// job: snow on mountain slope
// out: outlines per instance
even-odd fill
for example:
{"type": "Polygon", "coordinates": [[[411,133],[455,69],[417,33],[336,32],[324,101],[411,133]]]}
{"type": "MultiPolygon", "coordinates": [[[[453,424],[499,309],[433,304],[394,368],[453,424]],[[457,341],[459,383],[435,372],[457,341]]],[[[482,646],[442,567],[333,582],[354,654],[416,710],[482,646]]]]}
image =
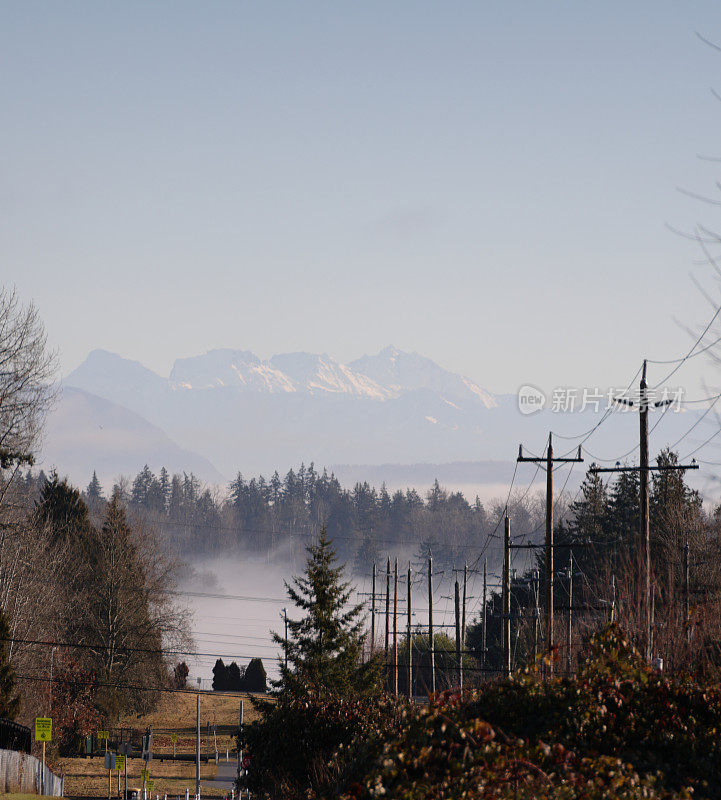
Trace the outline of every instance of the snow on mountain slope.
{"type": "Polygon", "coordinates": [[[367,376],[359,374],[347,366],[338,362],[326,354],[319,355],[300,352],[277,355],[270,359],[270,364],[293,380],[298,388],[311,394],[322,393],[342,394],[365,397],[377,400],[383,400],[396,395],[367,376]]]}
{"type": "Polygon", "coordinates": [[[449,372],[428,358],[388,347],[375,356],[364,356],[348,366],[325,354],[319,355],[302,352],[279,354],[265,362],[251,352],[233,349],[215,349],[198,356],[177,359],[167,380],[140,364],[104,350],[93,350],[84,362],[66,378],[64,382],[137,409],[139,396],[145,404],[164,402],[169,392],[180,390],[206,390],[216,388],[226,388],[270,394],[296,392],[325,395],[344,395],[380,400],[396,399],[404,392],[426,389],[439,394],[452,407],[458,399],[479,401],[487,408],[495,407],[494,397],[464,376],[449,372]]]}
{"type": "Polygon", "coordinates": [[[431,360],[416,353],[406,353],[390,345],[374,356],[364,356],[348,365],[354,370],[367,376],[391,391],[399,392],[429,389],[439,393],[452,405],[452,399],[472,399],[480,402],[487,408],[493,408],[498,404],[493,396],[466,377],[447,371],[431,360]]]}
{"type": "MultiPolygon", "coordinates": [[[[395,352],[392,357],[404,368],[391,375],[392,385],[325,355],[294,353],[279,355],[265,361],[243,350],[214,350],[201,356],[177,360],[169,378],[163,378],[137,363],[103,351],[93,351],[85,362],[66,378],[65,383],[125,407],[160,429],[186,450],[203,455],[227,475],[238,469],[272,469],[281,464],[315,460],[319,463],[356,463],[454,460],[476,458],[491,435],[494,427],[488,414],[493,405],[492,398],[463,378],[451,374],[424,358],[395,352]]],[[[383,354],[363,361],[366,368],[377,367],[383,354]]],[[[122,441],[117,441],[119,457],[124,453],[122,441]]],[[[78,451],[83,450],[82,435],[78,440],[78,451]]]]}
{"type": "Polygon", "coordinates": [[[169,379],[171,388],[202,389],[217,387],[240,387],[245,389],[275,393],[296,391],[294,384],[287,376],[267,363],[263,362],[253,352],[228,349],[216,349],[199,356],[175,360],[169,379]]]}

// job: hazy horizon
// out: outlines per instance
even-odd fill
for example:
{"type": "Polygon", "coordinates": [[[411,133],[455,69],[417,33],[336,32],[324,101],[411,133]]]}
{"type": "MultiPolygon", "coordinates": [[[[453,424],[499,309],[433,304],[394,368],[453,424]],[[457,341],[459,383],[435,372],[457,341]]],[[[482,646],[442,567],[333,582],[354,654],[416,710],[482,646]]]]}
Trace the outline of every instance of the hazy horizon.
{"type": "MultiPolygon", "coordinates": [[[[717,102],[711,94],[721,57],[694,34],[715,38],[721,9],[709,0],[683,6],[670,2],[571,7],[564,3],[487,7],[465,1],[450,4],[373,2],[358,6],[210,3],[41,4],[7,4],[0,36],[3,68],[14,77],[0,88],[6,121],[0,136],[3,154],[2,235],[6,275],[26,301],[36,301],[65,375],[95,346],[124,354],[165,375],[174,357],[220,347],[246,348],[265,358],[275,352],[332,350],[343,363],[388,344],[424,354],[496,393],[514,392],[521,385],[615,385],[628,381],[643,357],[663,359],[682,356],[690,341],[683,326],[698,330],[709,318],[705,301],[688,277],[690,269],[708,290],[713,280],[697,246],[666,228],[714,224],[708,205],[677,192],[676,186],[704,195],[715,193],[715,165],[695,156],[716,154],[717,102]]],[[[696,359],[683,375],[695,390],[705,369],[696,359]]]]}

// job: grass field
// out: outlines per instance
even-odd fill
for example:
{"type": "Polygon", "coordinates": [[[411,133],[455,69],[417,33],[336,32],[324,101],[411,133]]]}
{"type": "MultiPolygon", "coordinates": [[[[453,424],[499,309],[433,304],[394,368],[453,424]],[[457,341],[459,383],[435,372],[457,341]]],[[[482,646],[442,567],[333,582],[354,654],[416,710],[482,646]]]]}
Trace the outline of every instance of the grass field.
{"type": "MultiPolygon", "coordinates": [[[[238,727],[240,699],[244,700],[244,721],[249,722],[259,716],[248,696],[216,696],[211,693],[200,692],[201,754],[215,753],[216,745],[221,761],[225,761],[227,748],[231,762],[235,757],[235,742],[231,735],[238,727]],[[216,726],[215,737],[212,726],[216,726]]],[[[195,754],[196,693],[163,694],[157,710],[147,715],[121,718],[120,725],[143,730],[152,724],[153,730],[172,729],[177,732],[176,754],[195,754]]],[[[195,765],[193,761],[172,761],[173,747],[170,733],[159,732],[153,735],[153,759],[149,764],[150,777],[154,782],[152,796],[183,796],[187,786],[192,796],[195,790],[195,765]]],[[[108,776],[102,757],[89,758],[59,758],[52,763],[53,771],[65,775],[65,794],[69,797],[95,798],[108,796],[108,776]]],[[[212,759],[209,763],[201,762],[201,792],[204,797],[222,797],[225,793],[224,787],[211,783],[218,769],[212,759]]],[[[141,771],[146,764],[140,759],[128,759],[128,789],[142,786],[141,771]]],[[[118,788],[118,773],[113,771],[111,795],[115,798],[122,795],[123,778],[118,788]]]]}

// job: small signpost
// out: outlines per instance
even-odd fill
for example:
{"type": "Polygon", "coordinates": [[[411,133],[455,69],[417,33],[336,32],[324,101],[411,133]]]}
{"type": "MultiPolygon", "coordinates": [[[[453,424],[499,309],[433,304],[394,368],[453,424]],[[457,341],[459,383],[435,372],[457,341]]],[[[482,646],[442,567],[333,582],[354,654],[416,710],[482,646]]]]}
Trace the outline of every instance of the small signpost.
{"type": "Polygon", "coordinates": [[[173,746],[173,758],[175,761],[176,753],[176,745],[178,740],[178,736],[177,733],[172,733],[170,738],[173,746]]]}
{"type": "Polygon", "coordinates": [[[116,765],[116,754],[106,750],[104,761],[105,767],[108,771],[108,800],[111,800],[112,788],[112,772],[116,765]]]}
{"type": "Polygon", "coordinates": [[[36,741],[45,742],[52,740],[52,718],[35,718],[35,737],[36,741]]]}
{"type": "Polygon", "coordinates": [[[47,741],[52,741],[52,718],[35,718],[35,740],[42,742],[42,765],[41,792],[44,793],[45,767],[45,746],[47,741]]]}
{"type": "Polygon", "coordinates": [[[120,744],[120,751],[122,755],[122,767],[124,771],[124,800],[126,800],[127,796],[127,758],[131,756],[132,748],[130,742],[120,744]]]}
{"type": "Polygon", "coordinates": [[[105,741],[105,751],[107,754],[108,750],[109,736],[109,731],[105,730],[98,730],[96,736],[99,741],[105,741]]]}
{"type": "Polygon", "coordinates": [[[142,786],[143,798],[145,798],[146,792],[146,787],[148,787],[151,782],[150,776],[147,767],[141,770],[142,782],[142,786]]]}

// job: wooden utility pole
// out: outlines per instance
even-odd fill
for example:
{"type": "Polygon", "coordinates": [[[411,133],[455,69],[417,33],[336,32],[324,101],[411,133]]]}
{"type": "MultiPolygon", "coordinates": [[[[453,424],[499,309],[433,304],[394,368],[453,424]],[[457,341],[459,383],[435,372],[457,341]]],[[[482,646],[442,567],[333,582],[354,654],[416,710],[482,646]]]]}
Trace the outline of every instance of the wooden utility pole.
{"type": "Polygon", "coordinates": [[[467,564],[464,564],[463,579],[462,611],[461,622],[461,639],[463,648],[465,651],[466,629],[466,616],[467,594],[467,564]]]}
{"type": "Polygon", "coordinates": [[[533,653],[534,669],[538,653],[539,618],[539,574],[538,570],[534,570],[533,573],[532,582],[534,601],[533,637],[533,653]]]}
{"type": "Polygon", "coordinates": [[[651,594],[651,563],[650,540],[649,505],[649,480],[648,409],[647,382],[646,377],[647,365],[644,359],[640,386],[639,409],[639,441],[640,445],[639,458],[640,473],[639,477],[640,527],[641,551],[643,555],[643,566],[644,572],[643,579],[645,604],[646,630],[646,660],[650,662],[652,655],[652,613],[650,600],[651,594]]]}
{"type": "Polygon", "coordinates": [[[393,691],[396,696],[398,693],[398,659],[397,636],[397,611],[398,589],[398,560],[396,556],[395,560],[394,581],[394,594],[393,617],[393,691]]]}
{"type": "Polygon", "coordinates": [[[683,612],[685,636],[687,644],[690,644],[690,578],[689,555],[689,543],[687,538],[684,544],[683,559],[683,612]]]}
{"type": "Polygon", "coordinates": [[[391,573],[390,558],[389,555],[387,559],[386,580],[385,614],[385,654],[386,670],[388,665],[389,645],[389,615],[390,593],[390,575],[391,573]]]}
{"type": "Polygon", "coordinates": [[[461,632],[460,607],[460,589],[457,577],[455,583],[454,601],[455,607],[455,633],[456,639],[455,643],[456,647],[457,675],[458,686],[462,689],[462,675],[461,632]]]}
{"type": "Polygon", "coordinates": [[[482,667],[485,668],[486,662],[487,634],[487,559],[484,559],[483,576],[483,591],[482,614],[482,667]]]}
{"type": "MultiPolygon", "coordinates": [[[[463,581],[462,611],[461,618],[461,644],[462,654],[465,654],[466,644],[466,614],[467,592],[467,564],[464,564],[463,581]]],[[[464,677],[463,670],[463,663],[461,658],[460,677],[460,684],[463,688],[464,677]]]]}
{"type": "Polygon", "coordinates": [[[409,562],[407,574],[407,667],[408,695],[409,699],[413,696],[412,691],[412,620],[412,574],[410,562],[409,562]]]}
{"type": "Polygon", "coordinates": [[[433,559],[429,556],[428,563],[428,588],[429,610],[429,649],[431,680],[431,693],[435,695],[436,687],[435,662],[434,629],[433,624],[433,559]]]}
{"type": "Polygon", "coordinates": [[[504,552],[502,586],[502,633],[503,655],[503,669],[506,676],[510,675],[511,671],[511,628],[510,605],[510,518],[506,516],[504,522],[504,552]]]}
{"type": "MultiPolygon", "coordinates": [[[[196,763],[196,797],[200,799],[200,710],[199,712],[200,704],[200,696],[198,692],[196,695],[196,763]]],[[[146,771],[147,769],[147,761],[146,763],[146,771]]]]}
{"type": "Polygon", "coordinates": [[[546,474],[546,521],[545,544],[545,597],[546,619],[546,649],[551,657],[549,670],[553,670],[554,634],[554,517],[553,494],[553,469],[554,463],[567,463],[582,462],[581,448],[579,444],[577,458],[553,458],[552,433],[549,433],[548,443],[545,457],[540,458],[528,457],[523,457],[522,446],[519,446],[518,462],[545,463],[546,474]]]}
{"type": "MultiPolygon", "coordinates": [[[[237,767],[236,771],[238,780],[240,779],[240,775],[242,767],[243,757],[243,753],[242,748],[239,747],[238,750],[237,763],[237,767]]],[[[239,717],[239,731],[242,736],[243,725],[244,721],[244,703],[243,699],[240,700],[239,717]]]]}
{"type": "Polygon", "coordinates": [[[669,405],[675,400],[667,398],[653,403],[649,402],[647,379],[647,361],[643,361],[639,398],[638,402],[623,397],[615,398],[615,402],[632,407],[639,406],[639,467],[623,467],[619,465],[612,468],[591,467],[590,472],[594,474],[604,472],[639,472],[639,551],[641,558],[641,583],[643,590],[644,648],[646,660],[650,662],[652,655],[652,596],[651,592],[652,576],[649,512],[649,472],[656,471],[699,469],[694,459],[690,465],[649,465],[648,420],[649,405],[658,408],[669,405]]]}
{"type": "Polygon", "coordinates": [[[372,590],[371,613],[371,630],[370,653],[371,659],[374,655],[375,637],[376,595],[376,564],[374,560],[372,570],[372,590]]]}
{"type": "Polygon", "coordinates": [[[570,553],[570,560],[568,573],[569,589],[569,601],[567,619],[567,633],[566,637],[567,655],[567,670],[569,675],[571,674],[572,656],[572,624],[573,602],[573,550],[570,553]]]}
{"type": "Polygon", "coordinates": [[[287,608],[283,608],[284,626],[284,665],[286,671],[288,668],[288,627],[287,608]]]}

